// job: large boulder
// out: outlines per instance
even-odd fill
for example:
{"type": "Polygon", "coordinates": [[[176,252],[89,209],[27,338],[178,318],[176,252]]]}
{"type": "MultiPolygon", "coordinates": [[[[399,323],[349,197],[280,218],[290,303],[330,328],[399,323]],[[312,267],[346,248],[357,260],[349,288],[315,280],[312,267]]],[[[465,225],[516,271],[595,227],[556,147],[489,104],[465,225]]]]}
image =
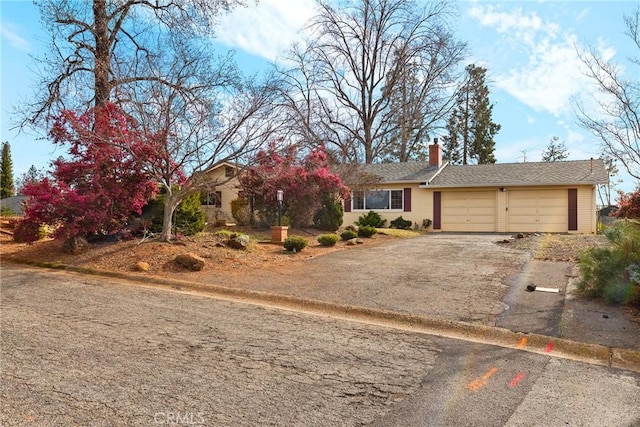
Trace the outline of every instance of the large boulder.
{"type": "Polygon", "coordinates": [[[176,256],[175,261],[177,264],[187,269],[194,271],[200,271],[204,268],[205,260],[201,257],[195,254],[191,253],[186,253],[184,254],[180,254],[176,256]]]}
{"type": "Polygon", "coordinates": [[[64,253],[76,255],[80,254],[89,249],[89,244],[86,238],[79,236],[77,237],[72,237],[65,240],[62,246],[62,249],[64,253]]]}
{"type": "Polygon", "coordinates": [[[250,241],[250,237],[247,235],[235,235],[237,236],[233,236],[227,241],[227,246],[232,248],[234,249],[245,250],[248,248],[250,241]]]}

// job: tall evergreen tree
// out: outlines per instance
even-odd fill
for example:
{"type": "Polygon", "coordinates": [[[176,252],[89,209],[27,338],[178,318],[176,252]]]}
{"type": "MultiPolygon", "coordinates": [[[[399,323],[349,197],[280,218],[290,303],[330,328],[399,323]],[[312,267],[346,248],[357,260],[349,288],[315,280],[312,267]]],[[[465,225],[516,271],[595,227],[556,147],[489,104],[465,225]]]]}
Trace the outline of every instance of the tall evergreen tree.
{"type": "Polygon", "coordinates": [[[547,162],[562,161],[569,157],[569,152],[565,145],[557,136],[553,136],[545,150],[542,153],[542,161],[547,162]]]}
{"type": "Polygon", "coordinates": [[[13,176],[13,165],[10,152],[10,146],[8,142],[4,142],[2,148],[2,153],[0,163],[0,198],[5,198],[14,196],[15,190],[13,176]]]}
{"type": "Polygon", "coordinates": [[[447,125],[448,135],[444,137],[443,148],[447,159],[453,164],[468,164],[473,163],[484,164],[497,162],[494,155],[495,147],[494,137],[502,127],[492,121],[492,112],[493,106],[489,100],[489,90],[485,82],[486,68],[470,64],[465,68],[466,77],[458,93],[455,104],[447,125]]]}

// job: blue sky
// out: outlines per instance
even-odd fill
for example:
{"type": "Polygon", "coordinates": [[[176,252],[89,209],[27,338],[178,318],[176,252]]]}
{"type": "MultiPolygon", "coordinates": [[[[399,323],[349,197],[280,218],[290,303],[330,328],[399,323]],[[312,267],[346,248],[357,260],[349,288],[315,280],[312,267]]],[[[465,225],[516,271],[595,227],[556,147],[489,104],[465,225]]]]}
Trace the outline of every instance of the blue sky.
{"type": "MultiPolygon", "coordinates": [[[[594,46],[607,58],[623,63],[632,55],[638,55],[624,31],[623,14],[630,15],[638,5],[639,1],[456,1],[459,17],[455,20],[457,37],[469,43],[470,56],[466,62],[484,66],[488,70],[490,98],[494,106],[494,121],[503,126],[496,138],[496,155],[498,162],[539,161],[543,150],[553,135],[559,137],[568,147],[571,159],[600,158],[600,142],[577,125],[571,98],[589,99],[594,89],[581,73],[575,47],[594,46]]],[[[65,153],[34,135],[18,133],[10,128],[15,119],[11,114],[12,108],[30,97],[38,81],[37,64],[32,58],[46,49],[47,35],[42,31],[38,11],[30,1],[0,1],[1,70],[0,141],[10,141],[15,177],[19,176],[33,166],[46,169],[50,160],[65,153]]],[[[299,37],[299,29],[313,13],[314,0],[260,0],[258,5],[240,9],[222,18],[217,32],[220,50],[234,49],[239,63],[249,74],[267,67],[270,61],[277,61],[280,54],[299,37]]],[[[626,175],[622,174],[617,178],[624,181],[617,187],[629,192],[637,185],[626,175]]]]}

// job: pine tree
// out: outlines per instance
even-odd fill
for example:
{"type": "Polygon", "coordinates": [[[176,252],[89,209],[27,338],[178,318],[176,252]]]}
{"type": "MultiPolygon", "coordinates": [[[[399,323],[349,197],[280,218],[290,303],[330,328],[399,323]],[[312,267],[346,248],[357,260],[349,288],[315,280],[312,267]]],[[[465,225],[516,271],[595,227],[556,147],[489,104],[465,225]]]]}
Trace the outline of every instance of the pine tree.
{"type": "Polygon", "coordinates": [[[545,150],[542,153],[542,162],[550,162],[561,161],[569,157],[569,153],[564,143],[565,142],[560,142],[558,136],[553,136],[545,150]]]}
{"type": "Polygon", "coordinates": [[[473,163],[484,164],[497,162],[494,155],[495,147],[494,137],[502,127],[492,121],[492,106],[489,101],[489,90],[485,81],[486,69],[471,64],[466,67],[466,78],[458,93],[455,105],[447,125],[448,135],[444,137],[443,149],[449,162],[456,164],[468,164],[473,163]]]}
{"type": "Polygon", "coordinates": [[[10,152],[10,146],[8,142],[4,142],[2,148],[2,153],[0,163],[0,198],[4,199],[5,198],[14,196],[15,188],[14,189],[13,170],[13,165],[10,152]]]}

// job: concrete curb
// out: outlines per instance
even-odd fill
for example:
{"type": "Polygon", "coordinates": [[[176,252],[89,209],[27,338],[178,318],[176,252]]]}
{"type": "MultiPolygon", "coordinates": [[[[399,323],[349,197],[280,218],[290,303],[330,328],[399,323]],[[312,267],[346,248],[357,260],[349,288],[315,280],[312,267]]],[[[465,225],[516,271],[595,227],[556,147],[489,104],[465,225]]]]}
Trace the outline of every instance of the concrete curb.
{"type": "Polygon", "coordinates": [[[142,283],[147,287],[162,288],[221,299],[329,317],[427,334],[481,343],[579,361],[587,363],[621,369],[640,373],[640,351],[581,342],[560,338],[531,333],[516,332],[503,328],[465,322],[359,306],[346,305],[297,297],[216,285],[208,285],[153,276],[140,276],[131,274],[82,268],[53,263],[44,263],[16,260],[10,260],[14,262],[44,268],[58,269],[70,272],[120,279],[142,283]]]}

